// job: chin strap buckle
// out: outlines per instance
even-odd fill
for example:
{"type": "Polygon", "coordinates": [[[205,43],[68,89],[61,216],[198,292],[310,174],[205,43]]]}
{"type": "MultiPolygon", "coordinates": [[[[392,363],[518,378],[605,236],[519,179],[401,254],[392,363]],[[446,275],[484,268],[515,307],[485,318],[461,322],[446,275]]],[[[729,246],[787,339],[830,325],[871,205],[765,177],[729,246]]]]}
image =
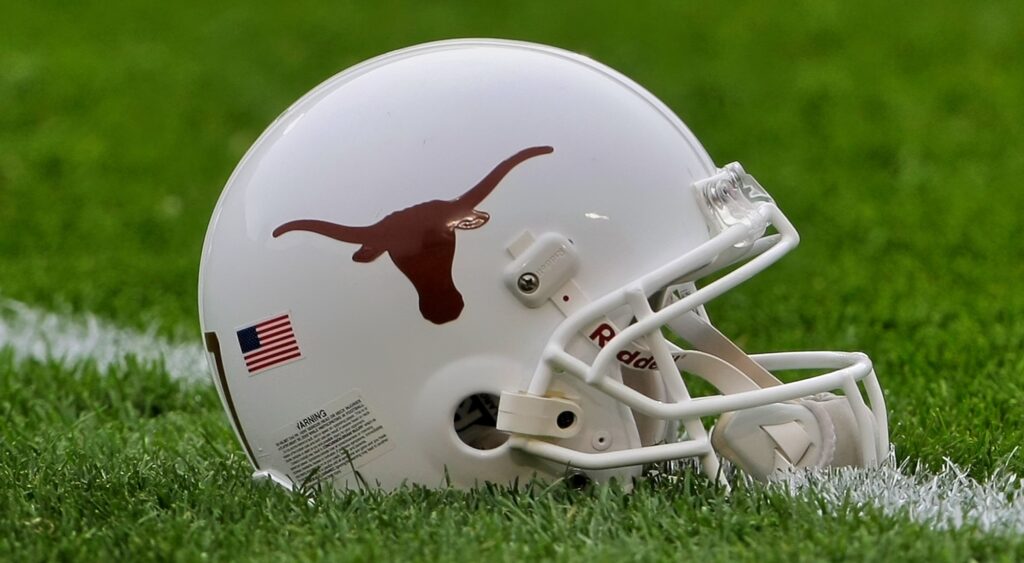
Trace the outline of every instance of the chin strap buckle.
{"type": "Polygon", "coordinates": [[[578,434],[583,425],[581,408],[574,402],[565,398],[537,396],[519,392],[501,392],[496,428],[501,431],[525,435],[563,439],[572,437],[578,434]]]}

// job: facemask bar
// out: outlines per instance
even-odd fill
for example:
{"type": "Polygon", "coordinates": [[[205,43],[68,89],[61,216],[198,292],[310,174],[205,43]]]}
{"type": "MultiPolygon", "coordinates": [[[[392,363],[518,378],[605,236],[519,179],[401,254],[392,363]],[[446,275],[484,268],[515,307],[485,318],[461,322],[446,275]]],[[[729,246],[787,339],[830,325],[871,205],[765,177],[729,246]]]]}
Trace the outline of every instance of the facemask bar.
{"type": "Polygon", "coordinates": [[[553,334],[527,390],[527,394],[543,398],[555,373],[569,373],[640,413],[654,418],[683,421],[689,440],[603,453],[584,453],[526,435],[513,433],[509,442],[512,447],[561,463],[583,469],[607,469],[699,456],[704,471],[713,477],[719,464],[701,417],[802,398],[819,393],[842,389],[851,406],[857,422],[863,465],[872,466],[889,453],[887,419],[882,393],[868,357],[860,353],[826,352],[785,352],[747,356],[766,370],[829,369],[833,371],[803,380],[724,395],[690,398],[673,355],[682,351],[662,336],[661,329],[766,269],[799,243],[797,231],[762,188],[737,164],[729,164],[715,175],[694,185],[709,221],[717,231],[710,240],[662,267],[586,305],[567,318],[553,334]],[[671,403],[654,400],[611,377],[618,352],[636,343],[643,343],[655,357],[671,403]],[[621,306],[629,307],[637,320],[607,342],[590,365],[565,351],[569,344],[582,330],[621,306]],[[744,259],[749,259],[733,271],[656,312],[650,307],[648,296],[676,282],[694,280],[744,259]],[[857,383],[862,381],[872,407],[866,404],[857,383]],[[769,224],[779,231],[777,235],[762,236],[769,224]]]}

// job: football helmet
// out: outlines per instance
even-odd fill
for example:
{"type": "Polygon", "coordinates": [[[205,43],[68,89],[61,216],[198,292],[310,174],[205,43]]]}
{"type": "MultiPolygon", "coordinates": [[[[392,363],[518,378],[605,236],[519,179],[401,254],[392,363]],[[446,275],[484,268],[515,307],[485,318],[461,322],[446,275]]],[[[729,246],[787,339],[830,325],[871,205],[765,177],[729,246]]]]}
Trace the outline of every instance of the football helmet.
{"type": "Polygon", "coordinates": [[[658,99],[625,76],[589,58],[552,47],[513,41],[472,39],[430,43],[379,56],[334,76],[305,95],[269,126],[234,170],[215,209],[205,241],[199,283],[200,319],[215,384],[235,431],[257,475],[294,489],[316,482],[340,487],[457,486],[581,476],[600,482],[616,478],[628,484],[649,464],[690,458],[712,477],[720,475],[721,457],[760,480],[792,467],[874,465],[889,452],[886,410],[870,359],[859,352],[794,352],[748,355],[712,326],[703,305],[773,263],[797,244],[798,234],[766,191],[737,163],[718,168],[688,128],[658,99]],[[813,376],[783,383],[772,371],[812,370],[813,376]]]}

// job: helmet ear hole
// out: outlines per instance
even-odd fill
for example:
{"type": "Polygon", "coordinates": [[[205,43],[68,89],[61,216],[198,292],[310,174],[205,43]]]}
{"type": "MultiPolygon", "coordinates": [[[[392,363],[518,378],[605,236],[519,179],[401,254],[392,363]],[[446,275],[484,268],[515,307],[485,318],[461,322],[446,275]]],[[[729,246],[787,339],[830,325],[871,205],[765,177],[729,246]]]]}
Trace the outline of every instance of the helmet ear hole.
{"type": "Polygon", "coordinates": [[[457,405],[453,414],[453,425],[457,436],[465,445],[478,450],[491,450],[504,444],[509,439],[507,434],[496,429],[496,424],[498,413],[499,396],[488,393],[478,393],[463,398],[457,405]]]}

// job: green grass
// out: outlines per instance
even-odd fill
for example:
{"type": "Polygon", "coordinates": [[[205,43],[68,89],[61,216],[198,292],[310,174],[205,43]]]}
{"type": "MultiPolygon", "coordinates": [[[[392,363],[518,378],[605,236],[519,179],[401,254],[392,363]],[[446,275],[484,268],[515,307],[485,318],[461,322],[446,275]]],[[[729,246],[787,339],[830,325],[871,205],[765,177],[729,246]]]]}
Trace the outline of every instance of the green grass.
{"type": "MultiPolygon", "coordinates": [[[[804,236],[801,247],[776,267],[710,307],[717,324],[749,349],[862,349],[873,356],[887,397],[898,456],[937,468],[947,456],[982,480],[1001,464],[1024,474],[1024,458],[1010,454],[1024,441],[1024,245],[1020,238],[1024,195],[1024,9],[1019,2],[911,3],[809,1],[795,4],[552,3],[292,3],[277,9],[245,3],[5,3],[0,18],[0,295],[52,310],[93,313],[124,326],[157,327],[170,338],[198,341],[195,287],[200,245],[213,204],[235,163],[264,127],[293,100],[331,74],[372,55],[420,41],[461,36],[500,36],[545,42],[590,54],[643,83],[684,118],[720,164],[739,159],[771,191],[804,236]]],[[[0,354],[0,559],[147,559],[342,557],[356,559],[554,558],[607,560],[710,556],[720,559],[1020,558],[1020,539],[966,528],[943,533],[868,509],[826,506],[754,488],[727,497],[701,480],[652,484],[629,496],[613,489],[397,493],[331,495],[314,507],[270,487],[255,486],[210,385],[176,381],[162,369],[19,364],[0,354]]]]}
{"type": "Polygon", "coordinates": [[[742,485],[729,496],[700,477],[645,482],[631,495],[616,486],[574,490],[560,483],[512,489],[489,487],[472,491],[407,489],[391,495],[379,492],[322,493],[314,506],[271,485],[252,485],[247,464],[223,421],[217,400],[207,387],[171,381],[160,370],[133,366],[101,373],[88,364],[70,370],[61,366],[33,364],[15,369],[9,356],[0,358],[0,413],[8,424],[0,448],[1,507],[0,553],[18,554],[18,559],[117,560],[228,558],[235,559],[337,558],[371,560],[535,560],[668,560],[704,557],[725,560],[855,559],[873,561],[892,557],[960,559],[1024,553],[1017,538],[993,537],[969,527],[953,532],[937,532],[918,524],[849,505],[831,506],[742,485]]]}

